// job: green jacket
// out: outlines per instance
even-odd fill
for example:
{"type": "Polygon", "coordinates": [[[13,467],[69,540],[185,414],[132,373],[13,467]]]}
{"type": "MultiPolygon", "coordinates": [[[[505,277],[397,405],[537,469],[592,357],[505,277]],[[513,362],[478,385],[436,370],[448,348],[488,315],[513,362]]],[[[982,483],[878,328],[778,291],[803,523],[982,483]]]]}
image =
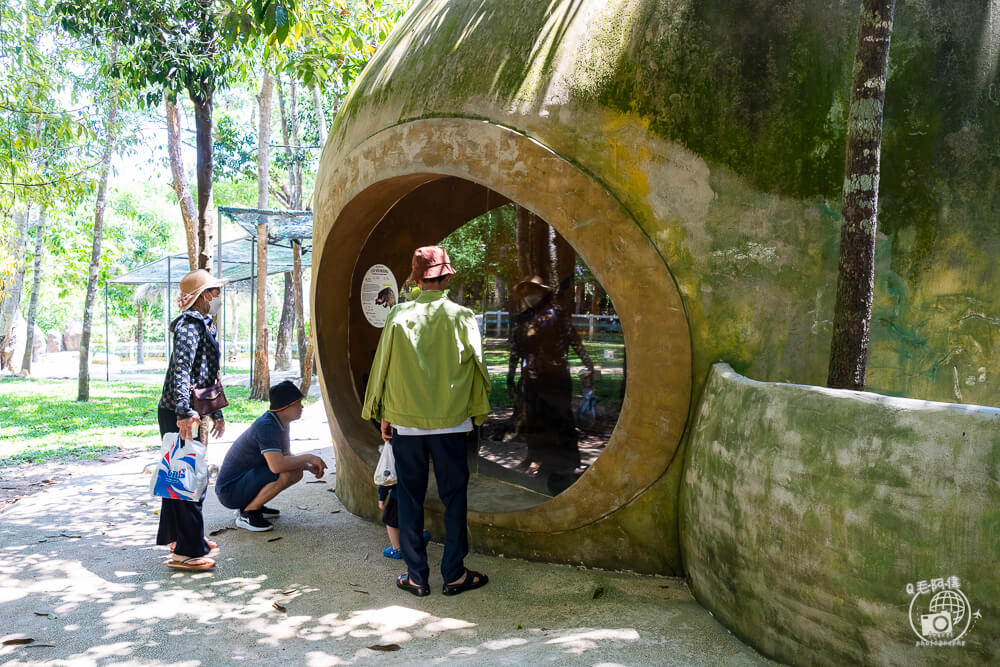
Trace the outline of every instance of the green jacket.
{"type": "Polygon", "coordinates": [[[488,372],[483,362],[480,332],[473,312],[450,301],[442,290],[421,291],[416,300],[399,304],[390,311],[380,338],[365,394],[362,417],[366,419],[386,420],[397,425],[429,429],[455,426],[472,416],[476,424],[481,424],[490,410],[489,399],[490,384],[488,372]]]}

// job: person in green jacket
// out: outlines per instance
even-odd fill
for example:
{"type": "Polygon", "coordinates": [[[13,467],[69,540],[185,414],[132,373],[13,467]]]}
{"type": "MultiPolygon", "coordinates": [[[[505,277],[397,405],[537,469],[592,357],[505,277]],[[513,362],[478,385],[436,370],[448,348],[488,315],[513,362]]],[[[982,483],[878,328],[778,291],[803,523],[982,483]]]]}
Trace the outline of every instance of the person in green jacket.
{"type": "Polygon", "coordinates": [[[474,423],[481,425],[489,411],[489,375],[483,361],[480,333],[473,311],[451,302],[444,291],[455,271],[445,250],[439,246],[424,246],[414,251],[411,276],[421,290],[417,299],[396,305],[389,313],[378,345],[366,390],[362,417],[380,422],[383,440],[392,443],[398,482],[399,540],[408,571],[398,576],[397,587],[421,597],[430,593],[426,545],[422,538],[424,519],[423,508],[428,482],[428,456],[433,459],[438,492],[445,509],[445,541],[441,567],[444,595],[453,595],[486,585],[488,576],[464,568],[464,557],[468,554],[467,516],[467,493],[469,470],[466,455],[466,441],[474,423]]]}

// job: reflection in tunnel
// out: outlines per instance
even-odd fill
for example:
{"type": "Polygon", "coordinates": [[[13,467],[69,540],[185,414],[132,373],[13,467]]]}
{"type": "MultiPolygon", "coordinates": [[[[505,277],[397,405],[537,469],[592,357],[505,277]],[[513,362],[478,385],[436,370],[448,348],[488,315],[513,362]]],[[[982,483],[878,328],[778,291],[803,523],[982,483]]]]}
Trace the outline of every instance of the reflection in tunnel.
{"type": "Polygon", "coordinates": [[[570,244],[547,223],[523,208],[510,202],[470,221],[442,240],[459,272],[453,281],[452,298],[479,313],[484,340],[484,351],[492,382],[490,416],[475,435],[473,471],[552,497],[572,485],[601,454],[618,420],[625,388],[624,341],[621,326],[608,295],[570,244]]]}
{"type": "MultiPolygon", "coordinates": [[[[351,292],[355,299],[349,330],[350,362],[358,397],[364,396],[371,364],[392,295],[383,288],[408,275],[413,248],[438,243],[446,248],[456,271],[449,287],[449,299],[475,311],[482,335],[484,359],[491,378],[490,413],[487,421],[473,432],[469,444],[470,471],[485,483],[470,486],[470,507],[492,511],[510,511],[538,505],[572,485],[602,454],[618,421],[625,392],[625,347],[622,327],[610,297],[572,245],[544,220],[495,191],[463,179],[448,176],[422,184],[391,206],[368,236],[354,266],[351,292]]],[[[413,283],[399,284],[398,301],[414,298],[413,283]]]]}

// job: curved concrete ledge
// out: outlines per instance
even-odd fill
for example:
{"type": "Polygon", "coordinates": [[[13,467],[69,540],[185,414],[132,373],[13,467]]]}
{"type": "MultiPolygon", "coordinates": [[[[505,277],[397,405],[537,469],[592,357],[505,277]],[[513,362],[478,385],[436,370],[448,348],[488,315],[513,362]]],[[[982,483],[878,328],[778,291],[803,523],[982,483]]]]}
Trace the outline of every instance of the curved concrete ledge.
{"type": "Polygon", "coordinates": [[[736,634],[768,655],[795,664],[997,664],[1000,623],[1000,409],[946,404],[808,386],[758,382],[742,377],[725,364],[716,364],[711,370],[690,439],[681,496],[681,549],[696,597],[736,634]],[[965,646],[917,647],[918,638],[910,626],[908,584],[956,576],[973,609],[981,612],[964,637],[965,646]]]}

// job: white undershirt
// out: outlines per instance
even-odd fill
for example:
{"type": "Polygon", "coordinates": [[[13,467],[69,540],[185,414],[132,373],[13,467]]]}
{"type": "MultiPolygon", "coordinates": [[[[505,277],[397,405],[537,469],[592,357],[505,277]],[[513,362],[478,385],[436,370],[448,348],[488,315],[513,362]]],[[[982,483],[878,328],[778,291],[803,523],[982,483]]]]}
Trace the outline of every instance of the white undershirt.
{"type": "Polygon", "coordinates": [[[427,429],[394,425],[394,427],[399,435],[410,436],[437,435],[442,434],[463,433],[468,432],[473,430],[473,425],[471,417],[455,426],[443,428],[427,429]]]}

